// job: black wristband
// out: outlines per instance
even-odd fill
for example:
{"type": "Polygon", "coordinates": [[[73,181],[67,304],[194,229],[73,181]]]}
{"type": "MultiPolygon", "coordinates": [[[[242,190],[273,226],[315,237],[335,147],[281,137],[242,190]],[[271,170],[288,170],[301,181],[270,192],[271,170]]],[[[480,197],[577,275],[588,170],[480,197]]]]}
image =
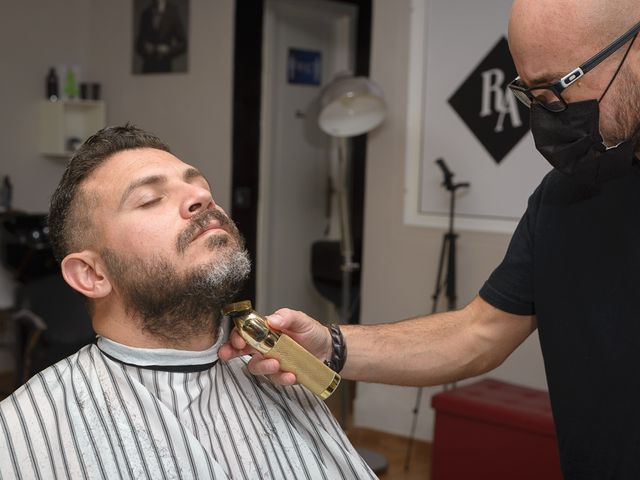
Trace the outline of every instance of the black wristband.
{"type": "Polygon", "coordinates": [[[330,359],[325,362],[326,365],[334,371],[338,373],[342,370],[345,364],[347,355],[347,349],[344,337],[338,325],[333,324],[328,326],[331,335],[332,345],[332,354],[330,359]]]}

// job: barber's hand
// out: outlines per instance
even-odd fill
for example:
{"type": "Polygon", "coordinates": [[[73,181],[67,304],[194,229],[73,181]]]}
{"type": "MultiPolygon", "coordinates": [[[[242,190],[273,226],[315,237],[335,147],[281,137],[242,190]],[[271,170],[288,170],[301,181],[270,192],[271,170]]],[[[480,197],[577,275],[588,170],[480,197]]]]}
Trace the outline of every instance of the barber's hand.
{"type": "MultiPolygon", "coordinates": [[[[271,328],[286,334],[319,359],[324,361],[331,357],[332,349],[331,337],[328,328],[302,312],[288,309],[280,309],[270,316],[266,317],[271,328]]],[[[247,344],[234,328],[228,342],[221,347],[219,351],[220,360],[227,361],[240,355],[253,355],[248,365],[249,371],[255,375],[266,375],[275,383],[282,385],[291,385],[296,383],[296,377],[293,373],[280,370],[279,360],[266,358],[247,344]]]]}

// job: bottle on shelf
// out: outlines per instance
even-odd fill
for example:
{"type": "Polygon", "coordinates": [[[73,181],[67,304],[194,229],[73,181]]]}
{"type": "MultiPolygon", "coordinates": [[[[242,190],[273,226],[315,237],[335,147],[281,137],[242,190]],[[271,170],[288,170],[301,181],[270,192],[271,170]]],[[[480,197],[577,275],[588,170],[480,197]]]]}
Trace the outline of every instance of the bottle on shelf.
{"type": "Polygon", "coordinates": [[[64,88],[64,92],[69,99],[75,99],[78,95],[78,87],[77,82],[76,75],[72,67],[68,67],[66,71],[65,77],[64,88]]]}
{"type": "Polygon", "coordinates": [[[49,72],[46,78],[46,98],[52,101],[57,101],[59,97],[58,77],[54,68],[53,67],[49,69],[49,72]]]}

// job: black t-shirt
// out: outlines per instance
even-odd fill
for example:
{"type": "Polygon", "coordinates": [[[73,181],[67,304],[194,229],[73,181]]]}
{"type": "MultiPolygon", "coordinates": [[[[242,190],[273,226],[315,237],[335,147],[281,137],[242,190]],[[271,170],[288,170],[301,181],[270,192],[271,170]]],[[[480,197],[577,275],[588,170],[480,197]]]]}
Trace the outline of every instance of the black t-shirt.
{"type": "Polygon", "coordinates": [[[562,467],[566,479],[640,479],[640,167],[635,163],[593,189],[585,189],[557,171],[550,172],[530,198],[527,210],[515,232],[503,262],[492,274],[480,291],[480,296],[495,307],[510,313],[537,316],[538,329],[558,438],[562,467]]]}

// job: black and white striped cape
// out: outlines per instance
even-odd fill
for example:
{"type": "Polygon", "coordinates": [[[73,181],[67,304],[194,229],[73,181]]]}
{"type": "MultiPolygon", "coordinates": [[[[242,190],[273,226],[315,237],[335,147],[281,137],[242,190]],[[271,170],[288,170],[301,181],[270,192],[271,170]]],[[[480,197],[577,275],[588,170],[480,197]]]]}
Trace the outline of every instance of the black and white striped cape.
{"type": "Polygon", "coordinates": [[[247,358],[239,358],[227,363],[217,362],[192,371],[180,366],[139,365],[105,353],[100,345],[92,344],[35,376],[0,404],[0,478],[50,479],[54,478],[153,479],[367,479],[376,477],[354,449],[322,401],[301,386],[275,387],[268,380],[251,375],[246,368],[247,358]]]}

